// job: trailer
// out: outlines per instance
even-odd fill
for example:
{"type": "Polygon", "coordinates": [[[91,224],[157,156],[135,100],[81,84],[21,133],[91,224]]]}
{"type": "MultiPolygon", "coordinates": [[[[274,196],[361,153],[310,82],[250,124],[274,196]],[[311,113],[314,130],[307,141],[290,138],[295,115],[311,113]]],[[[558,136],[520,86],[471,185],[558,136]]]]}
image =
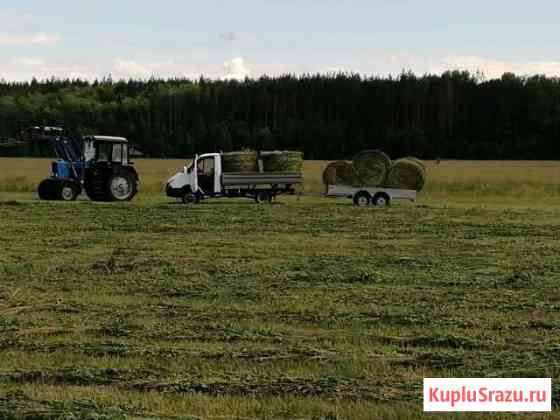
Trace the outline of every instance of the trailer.
{"type": "Polygon", "coordinates": [[[304,180],[302,173],[296,172],[267,173],[263,172],[241,173],[222,173],[222,156],[219,152],[200,155],[196,155],[193,160],[180,171],[167,181],[166,188],[166,196],[180,199],[185,203],[198,203],[201,199],[224,197],[232,198],[237,197],[245,197],[253,199],[258,203],[272,202],[279,194],[295,193],[295,186],[303,184],[304,180]]]}
{"type": "Polygon", "coordinates": [[[417,195],[417,191],[413,190],[377,187],[357,186],[352,186],[336,184],[334,185],[327,185],[327,189],[324,196],[329,197],[340,197],[351,198],[356,206],[367,206],[371,205],[380,206],[390,206],[394,200],[403,200],[416,201],[417,195]]]}

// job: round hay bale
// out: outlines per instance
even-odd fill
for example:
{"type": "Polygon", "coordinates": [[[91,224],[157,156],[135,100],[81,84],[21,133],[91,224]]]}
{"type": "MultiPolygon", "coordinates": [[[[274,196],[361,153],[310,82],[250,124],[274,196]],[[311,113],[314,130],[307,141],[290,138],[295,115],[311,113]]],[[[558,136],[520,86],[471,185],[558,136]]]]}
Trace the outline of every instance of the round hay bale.
{"type": "Polygon", "coordinates": [[[354,168],[351,162],[344,161],[336,161],[329,164],[325,169],[323,173],[323,183],[326,185],[333,185],[337,184],[348,185],[353,185],[355,179],[354,172],[354,168]]]}
{"type": "Polygon", "coordinates": [[[384,184],[391,168],[391,160],[387,154],[379,150],[368,150],[359,153],[354,157],[353,162],[356,180],[360,185],[369,186],[380,186],[384,184]]]}
{"type": "Polygon", "coordinates": [[[273,152],[261,152],[260,156],[261,156],[263,163],[263,168],[264,172],[302,172],[303,166],[303,152],[287,151],[275,151],[273,152]]]}
{"type": "Polygon", "coordinates": [[[222,158],[223,172],[230,173],[247,173],[258,172],[258,166],[257,153],[254,151],[241,151],[237,152],[223,153],[222,158]]]}
{"type": "Polygon", "coordinates": [[[423,189],[426,181],[426,177],[424,169],[419,164],[414,161],[406,159],[400,159],[395,161],[392,166],[388,176],[387,186],[391,188],[399,188],[420,191],[423,189]]]}
{"type": "Polygon", "coordinates": [[[402,158],[403,160],[407,160],[412,161],[416,163],[420,166],[421,166],[424,171],[426,171],[427,168],[425,163],[422,160],[415,157],[409,157],[411,156],[402,158]]]}

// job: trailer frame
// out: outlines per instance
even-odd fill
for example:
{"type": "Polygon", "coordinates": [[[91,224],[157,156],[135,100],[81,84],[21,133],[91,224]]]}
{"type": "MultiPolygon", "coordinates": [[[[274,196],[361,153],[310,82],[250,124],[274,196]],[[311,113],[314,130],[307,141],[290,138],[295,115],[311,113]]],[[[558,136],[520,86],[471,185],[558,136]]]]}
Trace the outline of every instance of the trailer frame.
{"type": "Polygon", "coordinates": [[[324,197],[336,197],[351,198],[356,206],[367,206],[371,205],[380,206],[390,206],[394,200],[408,200],[414,202],[417,198],[417,191],[413,190],[391,188],[360,186],[353,186],[338,184],[327,185],[327,188],[324,197]]]}

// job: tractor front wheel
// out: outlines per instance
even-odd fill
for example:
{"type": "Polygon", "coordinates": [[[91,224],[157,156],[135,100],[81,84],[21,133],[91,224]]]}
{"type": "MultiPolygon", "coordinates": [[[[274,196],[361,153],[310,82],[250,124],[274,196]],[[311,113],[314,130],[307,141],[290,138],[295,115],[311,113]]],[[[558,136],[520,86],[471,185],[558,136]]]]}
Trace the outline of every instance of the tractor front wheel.
{"type": "Polygon", "coordinates": [[[73,183],[69,182],[63,182],[61,186],[59,186],[60,192],[60,199],[64,201],[75,201],[78,196],[81,192],[81,188],[77,185],[73,183]]]}

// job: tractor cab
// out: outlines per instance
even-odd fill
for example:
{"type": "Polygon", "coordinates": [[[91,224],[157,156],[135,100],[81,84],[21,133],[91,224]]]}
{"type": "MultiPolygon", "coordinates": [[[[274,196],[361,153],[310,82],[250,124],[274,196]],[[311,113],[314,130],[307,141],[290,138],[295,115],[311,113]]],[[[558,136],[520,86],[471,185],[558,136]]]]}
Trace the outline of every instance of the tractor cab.
{"type": "Polygon", "coordinates": [[[85,162],[104,162],[125,165],[129,165],[128,142],[124,137],[100,136],[88,136],[83,138],[83,154],[85,162]]]}

